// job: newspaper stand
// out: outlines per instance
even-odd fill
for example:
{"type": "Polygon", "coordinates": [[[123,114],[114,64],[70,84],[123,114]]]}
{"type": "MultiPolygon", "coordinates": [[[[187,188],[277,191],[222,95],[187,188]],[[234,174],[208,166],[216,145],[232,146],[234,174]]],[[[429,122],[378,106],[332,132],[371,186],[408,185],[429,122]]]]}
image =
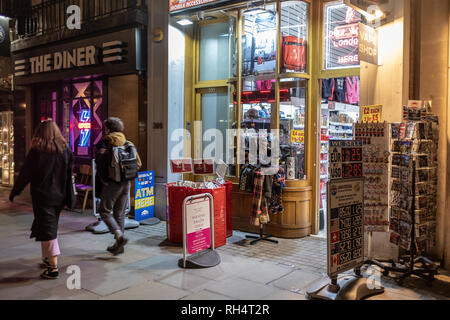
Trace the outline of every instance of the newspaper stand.
{"type": "Polygon", "coordinates": [[[186,197],[183,202],[182,216],[183,234],[183,258],[178,261],[178,265],[183,268],[206,268],[213,267],[219,264],[221,261],[219,254],[215,251],[214,240],[214,203],[212,195],[208,193],[207,193],[186,197]],[[207,201],[209,202],[209,224],[204,222],[192,226],[192,230],[188,230],[188,223],[187,219],[191,219],[192,213],[198,213],[194,210],[198,208],[198,200],[207,201]],[[206,234],[207,229],[209,229],[209,235],[206,234]],[[187,231],[193,231],[190,233],[187,231]]]}

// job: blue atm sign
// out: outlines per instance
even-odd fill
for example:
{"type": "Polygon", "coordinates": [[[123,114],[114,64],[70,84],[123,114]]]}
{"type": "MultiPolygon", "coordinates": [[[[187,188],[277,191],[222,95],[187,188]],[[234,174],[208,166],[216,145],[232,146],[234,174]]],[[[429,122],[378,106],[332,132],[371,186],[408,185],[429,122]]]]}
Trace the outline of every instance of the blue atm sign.
{"type": "Polygon", "coordinates": [[[142,221],[154,217],[154,207],[155,203],[154,186],[154,171],[148,171],[137,174],[139,175],[135,180],[135,221],[142,221]]]}

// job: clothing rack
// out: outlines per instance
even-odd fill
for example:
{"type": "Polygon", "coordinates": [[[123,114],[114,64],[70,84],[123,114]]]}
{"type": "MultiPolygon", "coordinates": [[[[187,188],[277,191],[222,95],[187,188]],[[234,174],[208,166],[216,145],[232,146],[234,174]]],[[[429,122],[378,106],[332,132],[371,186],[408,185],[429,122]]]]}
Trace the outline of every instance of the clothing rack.
{"type": "Polygon", "coordinates": [[[251,240],[250,245],[253,245],[260,241],[266,241],[278,244],[279,243],[277,240],[269,239],[274,236],[270,235],[264,235],[264,224],[260,224],[260,231],[259,236],[246,235],[246,238],[251,239],[256,239],[252,241],[251,240]]]}

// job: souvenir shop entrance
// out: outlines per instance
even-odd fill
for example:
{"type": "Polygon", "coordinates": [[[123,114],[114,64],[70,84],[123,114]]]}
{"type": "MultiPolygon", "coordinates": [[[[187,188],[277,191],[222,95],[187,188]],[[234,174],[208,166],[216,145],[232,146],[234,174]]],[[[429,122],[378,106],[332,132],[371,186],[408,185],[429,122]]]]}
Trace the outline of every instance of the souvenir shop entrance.
{"type": "MultiPolygon", "coordinates": [[[[184,99],[179,99],[184,108],[184,128],[190,132],[191,142],[184,143],[184,157],[224,160],[228,165],[227,180],[233,181],[233,229],[258,233],[263,220],[266,232],[281,238],[299,238],[324,231],[326,216],[325,184],[328,177],[327,143],[331,139],[352,139],[353,124],[359,120],[359,92],[358,26],[362,16],[341,1],[290,1],[278,0],[256,2],[222,1],[218,4],[181,10],[174,7],[171,13],[171,25],[184,39],[185,58],[183,66],[184,99]],[[280,193],[277,185],[272,180],[273,189],[256,202],[264,204],[256,212],[252,209],[255,198],[254,189],[244,183],[261,165],[259,156],[252,162],[250,158],[251,138],[254,132],[267,135],[269,142],[276,133],[279,138],[279,170],[275,175],[284,187],[280,193]],[[262,214],[270,218],[261,220],[254,219],[254,214],[262,214]]],[[[168,65],[175,65],[180,62],[173,60],[168,65]]],[[[184,179],[195,179],[186,175],[184,179]]]]}

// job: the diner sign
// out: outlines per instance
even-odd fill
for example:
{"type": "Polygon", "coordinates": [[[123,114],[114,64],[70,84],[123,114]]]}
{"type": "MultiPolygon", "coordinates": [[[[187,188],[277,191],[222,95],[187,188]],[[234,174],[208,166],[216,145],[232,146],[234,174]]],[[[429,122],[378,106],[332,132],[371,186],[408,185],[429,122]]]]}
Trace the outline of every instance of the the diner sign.
{"type": "Polygon", "coordinates": [[[328,192],[328,216],[327,223],[328,233],[327,237],[328,247],[328,275],[335,278],[338,274],[354,268],[362,264],[364,258],[363,251],[364,245],[363,222],[363,179],[350,179],[348,180],[335,180],[329,181],[327,186],[328,192]]]}
{"type": "Polygon", "coordinates": [[[362,156],[363,150],[363,146],[362,141],[346,140],[333,140],[329,142],[330,176],[331,180],[341,179],[358,178],[363,176],[363,160],[362,156]]]}
{"type": "Polygon", "coordinates": [[[102,44],[102,49],[94,45],[83,46],[71,49],[47,53],[23,59],[16,59],[14,63],[15,67],[15,76],[17,77],[71,69],[85,67],[111,62],[119,61],[123,61],[126,50],[123,49],[127,45],[121,41],[110,41],[102,44]]]}
{"type": "Polygon", "coordinates": [[[363,117],[362,122],[365,123],[378,123],[382,122],[382,105],[372,105],[368,106],[363,106],[362,109],[362,113],[363,117]]]}
{"type": "Polygon", "coordinates": [[[208,4],[220,2],[225,2],[222,0],[170,0],[170,4],[169,11],[172,12],[179,11],[196,7],[202,6],[208,4]]]}
{"type": "Polygon", "coordinates": [[[359,47],[358,51],[359,55],[359,60],[367,62],[375,65],[379,65],[378,54],[378,32],[374,28],[364,25],[366,24],[359,23],[359,47]]]}

